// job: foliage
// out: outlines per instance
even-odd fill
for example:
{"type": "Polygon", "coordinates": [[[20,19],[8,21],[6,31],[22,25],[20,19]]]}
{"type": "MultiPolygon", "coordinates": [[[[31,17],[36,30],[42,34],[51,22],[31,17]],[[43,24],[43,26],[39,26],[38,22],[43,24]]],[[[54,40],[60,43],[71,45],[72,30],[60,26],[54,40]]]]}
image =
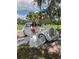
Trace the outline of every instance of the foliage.
{"type": "Polygon", "coordinates": [[[27,15],[27,16],[30,21],[35,22],[36,22],[39,16],[39,13],[34,13],[32,12],[27,15]]]}
{"type": "Polygon", "coordinates": [[[41,7],[42,3],[45,3],[45,0],[35,0],[33,1],[37,2],[37,3],[39,7],[41,12],[41,7]]]}
{"type": "Polygon", "coordinates": [[[22,45],[18,46],[18,49],[17,49],[17,59],[60,59],[61,56],[59,56],[59,54],[60,52],[57,52],[61,50],[55,50],[55,49],[61,49],[57,47],[61,47],[61,42],[60,41],[51,42],[52,43],[48,42],[47,44],[45,43],[44,45],[38,48],[30,47],[27,45],[26,44],[22,44],[22,45]],[[52,52],[50,49],[54,49],[52,52]],[[54,43],[54,44],[53,43],[54,43]],[[55,48],[55,49],[54,48],[55,48]],[[55,50],[55,51],[54,50],[55,50]],[[53,52],[54,51],[54,52],[53,52]]]}
{"type": "Polygon", "coordinates": [[[61,25],[61,21],[57,20],[59,21],[55,20],[54,19],[53,24],[60,25],[61,25]]]}
{"type": "MultiPolygon", "coordinates": [[[[61,17],[61,0],[48,0],[48,8],[45,11],[47,13],[47,16],[49,16],[49,19],[52,21],[52,20],[56,20],[57,19],[60,20],[61,17]]],[[[42,3],[44,3],[46,0],[35,0],[40,8],[41,11],[41,5],[42,5],[42,3]]],[[[40,17],[42,17],[42,12],[40,11],[40,17]]],[[[40,19],[41,19],[41,18],[40,19]]]]}
{"type": "Polygon", "coordinates": [[[60,3],[61,5],[61,0],[52,0],[48,0],[49,6],[48,6],[47,10],[49,11],[47,12],[50,18],[51,20],[51,18],[56,19],[57,17],[60,21],[61,13],[61,7],[60,3]],[[49,2],[50,1],[50,4],[49,2]]]}
{"type": "Polygon", "coordinates": [[[41,7],[42,3],[45,3],[45,0],[33,0],[36,1],[40,9],[39,16],[40,14],[39,20],[38,18],[39,25],[43,24],[41,23],[42,17],[42,12],[40,11],[42,11],[41,7]]]}
{"type": "Polygon", "coordinates": [[[57,25],[51,24],[46,24],[48,25],[43,25],[43,27],[52,28],[56,29],[57,30],[61,29],[61,25],[57,25]]]}
{"type": "Polygon", "coordinates": [[[21,20],[16,24],[24,24],[28,22],[25,20],[21,20]]]}
{"type": "MultiPolygon", "coordinates": [[[[43,22],[42,26],[43,25],[46,27],[50,27],[48,28],[53,27],[56,29],[61,29],[61,24],[60,23],[56,21],[57,22],[53,21],[53,23],[49,20],[47,18],[46,20],[42,20],[42,24],[43,22]]],[[[18,24],[17,25],[17,29],[22,30],[23,26],[24,28],[25,23],[23,24],[24,23],[20,23],[18,24]]]]}
{"type": "Polygon", "coordinates": [[[17,59],[39,59],[37,58],[42,57],[42,54],[40,50],[36,48],[31,48],[28,46],[24,44],[19,46],[18,45],[17,54],[17,59]]]}

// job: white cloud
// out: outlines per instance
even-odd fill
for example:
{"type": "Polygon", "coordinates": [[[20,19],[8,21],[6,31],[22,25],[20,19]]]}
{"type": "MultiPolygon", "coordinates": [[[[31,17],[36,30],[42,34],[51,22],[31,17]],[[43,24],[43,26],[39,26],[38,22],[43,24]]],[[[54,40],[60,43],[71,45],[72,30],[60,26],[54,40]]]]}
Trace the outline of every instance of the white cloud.
{"type": "MultiPolygon", "coordinates": [[[[35,0],[17,0],[17,10],[27,10],[35,12],[35,11],[39,11],[40,10],[39,7],[38,7],[36,2],[33,1],[35,0]]],[[[24,15],[19,14],[16,16],[22,19],[25,19],[26,15],[24,15]]],[[[42,9],[46,8],[48,6],[44,4],[42,5],[42,9]]]]}
{"type": "Polygon", "coordinates": [[[26,19],[26,15],[23,15],[17,14],[17,18],[24,19],[22,20],[26,19]]]}
{"type": "Polygon", "coordinates": [[[28,9],[29,11],[29,9],[33,7],[31,6],[35,3],[34,0],[17,0],[17,7],[18,11],[20,9],[28,9]]]}
{"type": "Polygon", "coordinates": [[[33,1],[34,0],[16,0],[19,2],[23,2],[21,1],[28,2],[29,3],[33,1]]]}

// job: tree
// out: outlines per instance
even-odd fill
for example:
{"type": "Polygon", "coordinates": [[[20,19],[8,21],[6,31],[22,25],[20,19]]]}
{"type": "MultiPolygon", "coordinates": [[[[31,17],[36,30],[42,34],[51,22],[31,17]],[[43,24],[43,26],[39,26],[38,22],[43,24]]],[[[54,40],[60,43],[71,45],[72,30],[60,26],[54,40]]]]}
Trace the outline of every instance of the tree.
{"type": "Polygon", "coordinates": [[[41,13],[42,9],[41,7],[43,2],[44,4],[45,2],[45,0],[35,0],[35,3],[36,1],[40,9],[40,15],[39,20],[38,20],[40,25],[41,25],[42,15],[42,11],[41,13]]]}
{"type": "MultiPolygon", "coordinates": [[[[50,20],[52,21],[56,20],[60,21],[61,15],[61,7],[60,3],[61,5],[61,0],[48,0],[48,5],[46,13],[48,14],[50,20]]],[[[42,14],[41,7],[42,3],[45,3],[46,0],[35,0],[37,3],[40,9],[40,19],[42,19],[41,16],[42,18],[42,14]]]]}
{"type": "Polygon", "coordinates": [[[31,12],[27,15],[27,17],[29,20],[29,21],[38,23],[38,21],[39,13],[35,13],[31,12]]]}
{"type": "Polygon", "coordinates": [[[61,5],[60,7],[61,0],[48,0],[48,9],[47,7],[48,11],[49,12],[47,12],[51,20],[53,19],[56,20],[56,19],[60,20],[61,16],[61,5]]]}

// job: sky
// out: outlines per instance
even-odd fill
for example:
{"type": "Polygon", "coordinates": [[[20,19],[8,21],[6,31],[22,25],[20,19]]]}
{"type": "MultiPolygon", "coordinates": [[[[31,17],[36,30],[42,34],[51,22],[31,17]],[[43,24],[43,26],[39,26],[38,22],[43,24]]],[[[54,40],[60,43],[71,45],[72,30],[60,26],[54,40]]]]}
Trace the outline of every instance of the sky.
{"type": "MultiPolygon", "coordinates": [[[[25,19],[26,15],[30,13],[28,12],[33,12],[40,11],[39,6],[38,8],[37,3],[32,0],[17,0],[17,17],[22,18],[20,19],[25,19]]],[[[42,9],[43,9],[47,8],[48,4],[46,3],[47,4],[43,3],[42,5],[42,9]]]]}

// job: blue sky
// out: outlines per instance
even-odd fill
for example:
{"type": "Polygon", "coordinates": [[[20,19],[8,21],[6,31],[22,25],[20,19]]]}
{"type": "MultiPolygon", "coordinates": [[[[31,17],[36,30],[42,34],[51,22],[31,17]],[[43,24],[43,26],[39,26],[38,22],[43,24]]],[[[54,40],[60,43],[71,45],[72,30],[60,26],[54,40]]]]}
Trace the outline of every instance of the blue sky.
{"type": "MultiPolygon", "coordinates": [[[[32,0],[17,0],[17,16],[24,19],[26,15],[30,12],[40,11],[40,10],[36,3],[32,0]]],[[[48,5],[46,4],[42,4],[42,9],[47,8],[48,5]]]]}
{"type": "Polygon", "coordinates": [[[17,14],[19,14],[24,15],[29,13],[29,10],[17,10],[17,14]]]}

